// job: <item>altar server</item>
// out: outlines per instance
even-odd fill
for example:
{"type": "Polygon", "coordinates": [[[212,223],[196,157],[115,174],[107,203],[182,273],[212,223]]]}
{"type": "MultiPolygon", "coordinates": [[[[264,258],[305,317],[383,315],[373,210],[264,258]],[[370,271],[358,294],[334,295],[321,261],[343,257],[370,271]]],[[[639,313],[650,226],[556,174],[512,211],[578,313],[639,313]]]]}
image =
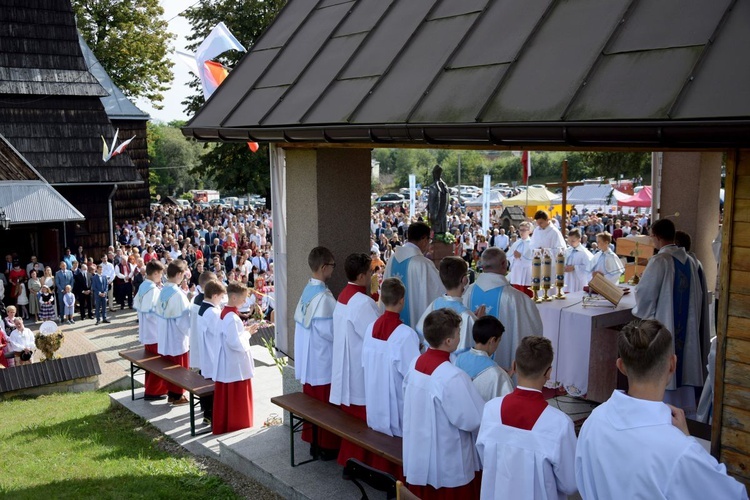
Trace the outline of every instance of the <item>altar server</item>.
{"type": "MultiPolygon", "coordinates": [[[[189,309],[190,303],[180,286],[183,281],[187,266],[183,260],[174,260],[167,266],[167,282],[161,290],[155,309],[157,317],[157,333],[158,353],[170,361],[188,369],[189,359],[189,348],[190,318],[189,309]]],[[[174,384],[167,382],[168,396],[168,402],[174,405],[181,405],[189,403],[184,394],[184,389],[174,384]]]]}
{"type": "Polygon", "coordinates": [[[534,218],[536,222],[537,226],[533,231],[531,239],[531,245],[532,249],[560,249],[566,247],[565,241],[559,229],[550,221],[548,213],[544,210],[540,210],[535,213],[534,218]]]}
{"type": "Polygon", "coordinates": [[[673,338],[668,329],[657,320],[633,321],[619,333],[617,367],[628,379],[628,394],[614,391],[610,399],[595,409],[583,425],[578,442],[575,461],[576,479],[582,498],[654,498],[695,499],[699,498],[748,499],[745,486],[726,474],[726,467],[709,454],[700,443],[690,437],[684,413],[681,409],[663,403],[664,393],[677,368],[677,359],[674,353],[673,338]]]}
{"type": "Polygon", "coordinates": [[[697,408],[694,387],[702,387],[709,348],[708,335],[701,336],[701,330],[709,331],[707,314],[703,315],[705,298],[701,289],[701,282],[695,262],[684,250],[675,245],[675,225],[670,219],[660,219],[653,224],[651,231],[654,244],[658,251],[657,255],[650,258],[635,293],[636,304],[632,315],[642,319],[655,319],[661,322],[673,335],[677,359],[676,372],[669,381],[666,401],[685,409],[691,416],[697,408]]]}
{"type": "Polygon", "coordinates": [[[532,230],[530,222],[523,222],[519,224],[519,233],[520,237],[513,243],[508,252],[510,259],[510,267],[509,280],[513,287],[521,291],[530,297],[533,297],[533,293],[530,288],[531,282],[531,271],[533,252],[530,235],[532,230]]]}
{"type": "Polygon", "coordinates": [[[421,499],[446,498],[477,498],[480,489],[481,467],[475,444],[484,402],[472,383],[468,375],[449,361],[450,354],[458,347],[461,317],[450,309],[440,309],[430,313],[425,320],[424,326],[425,338],[431,347],[413,362],[405,378],[404,392],[403,465],[406,481],[410,490],[421,499]]]}
{"type": "Polygon", "coordinates": [[[502,323],[496,318],[492,316],[484,316],[475,322],[472,329],[472,335],[474,343],[474,347],[459,355],[455,361],[456,366],[466,372],[471,378],[474,385],[484,401],[489,401],[496,397],[503,396],[513,391],[514,387],[508,372],[498,366],[492,357],[496,351],[502,337],[504,330],[502,323]]]}
{"type": "Polygon", "coordinates": [[[592,275],[597,274],[601,274],[605,278],[613,283],[618,283],[621,276],[624,272],[624,267],[620,258],[612,251],[610,246],[611,242],[611,234],[604,232],[596,235],[597,245],[600,251],[593,255],[589,267],[589,271],[592,275]]]}
{"type": "Polygon", "coordinates": [[[391,436],[402,436],[403,408],[403,383],[404,377],[413,360],[419,356],[419,339],[416,332],[401,321],[399,314],[404,306],[405,286],[396,278],[388,278],[381,284],[381,300],[386,308],[384,314],[368,327],[364,340],[362,352],[362,360],[364,371],[368,427],[391,436]]]}
{"type": "MultiPolygon", "coordinates": [[[[139,341],[149,353],[158,354],[158,342],[157,338],[158,324],[158,318],[155,312],[156,306],[159,301],[160,289],[164,267],[160,261],[153,259],[146,264],[146,278],[139,288],[134,299],[134,306],[137,312],[138,320],[139,341]]],[[[167,393],[166,381],[145,370],[144,399],[148,401],[164,399],[167,393]]]]}
{"type": "Polygon", "coordinates": [[[493,247],[486,249],[482,256],[483,273],[478,276],[476,282],[468,287],[464,295],[464,304],[472,310],[484,305],[486,309],[486,314],[491,315],[499,319],[505,327],[505,333],[495,354],[495,360],[502,369],[510,370],[513,355],[523,337],[531,335],[542,335],[543,327],[540,314],[535,303],[522,293],[511,286],[505,276],[507,272],[507,261],[505,253],[499,249],[493,247]]]}
{"type": "Polygon", "coordinates": [[[415,327],[422,314],[431,302],[445,293],[445,289],[440,280],[439,274],[433,262],[422,255],[430,249],[430,227],[423,223],[417,222],[410,225],[407,232],[407,242],[403,245],[396,248],[393,257],[389,259],[385,269],[384,278],[396,277],[400,279],[406,288],[405,306],[401,314],[402,321],[410,327],[415,327]]]}
{"type": "Polygon", "coordinates": [[[208,271],[204,271],[199,277],[198,290],[190,305],[190,321],[191,321],[189,342],[190,348],[189,363],[191,368],[200,369],[201,365],[202,334],[199,330],[198,323],[199,312],[203,304],[204,298],[204,286],[211,280],[216,279],[216,275],[212,272],[208,271]]]}
{"type": "MultiPolygon", "coordinates": [[[[213,380],[215,376],[218,351],[220,344],[220,322],[221,302],[226,293],[226,289],[213,272],[205,271],[201,276],[208,274],[210,278],[202,286],[204,297],[198,313],[196,328],[198,333],[195,337],[198,346],[196,350],[200,350],[200,372],[204,378],[213,380]]],[[[213,395],[201,397],[200,403],[204,416],[204,424],[211,425],[213,410],[213,395]]],[[[190,348],[193,349],[193,343],[190,348]]]]}
{"type": "Polygon", "coordinates": [[[585,285],[586,287],[591,279],[590,264],[593,257],[591,253],[581,243],[581,234],[580,229],[574,228],[568,232],[568,241],[569,245],[565,252],[565,293],[582,292],[585,285]]]}
{"type": "Polygon", "coordinates": [[[238,313],[238,307],[242,305],[247,297],[248,289],[244,284],[233,281],[227,286],[228,304],[222,311],[220,324],[221,338],[216,367],[212,433],[216,435],[251,427],[253,422],[252,380],[254,368],[254,363],[250,350],[250,337],[258,330],[259,322],[245,327],[238,313]]]}
{"type": "Polygon", "coordinates": [[[518,377],[518,387],[508,395],[493,399],[485,405],[477,445],[483,466],[481,498],[487,500],[498,498],[519,499],[565,499],[577,491],[574,462],[576,447],[576,437],[573,422],[565,413],[547,403],[542,394],[543,385],[549,380],[554,355],[552,345],[548,338],[532,336],[523,339],[516,353],[514,364],[518,377]]]}
{"type": "MultiPolygon", "coordinates": [[[[303,291],[295,311],[295,376],[303,385],[304,393],[328,404],[330,398],[331,384],[333,341],[333,314],[336,304],[336,300],[326,284],[330,280],[336,265],[332,252],[326,247],[315,247],[309,253],[308,262],[312,275],[303,291]]],[[[336,458],[341,440],[335,435],[321,428],[317,430],[318,449],[310,449],[313,455],[320,453],[323,458],[336,458]]],[[[312,428],[307,424],[303,427],[302,440],[312,444],[312,428]]]]}
{"type": "MultiPolygon", "coordinates": [[[[340,294],[333,312],[333,347],[330,402],[335,405],[339,405],[344,412],[366,421],[366,405],[364,377],[362,362],[362,346],[367,327],[379,317],[378,307],[368,292],[372,274],[370,257],[365,253],[348,255],[345,262],[345,273],[349,282],[340,294]]],[[[368,462],[368,455],[364,449],[347,441],[342,441],[338,461],[343,466],[349,458],[353,457],[368,462]]]]}
{"type": "Polygon", "coordinates": [[[449,308],[461,316],[460,339],[459,345],[452,358],[470,349],[474,344],[472,337],[472,329],[478,315],[485,315],[485,309],[482,305],[478,307],[476,313],[472,312],[463,302],[462,297],[468,283],[468,264],[464,259],[454,256],[448,256],[441,260],[439,273],[441,281],[446,289],[446,294],[433,301],[424,312],[415,329],[423,340],[423,330],[424,320],[429,313],[436,309],[449,308]]]}

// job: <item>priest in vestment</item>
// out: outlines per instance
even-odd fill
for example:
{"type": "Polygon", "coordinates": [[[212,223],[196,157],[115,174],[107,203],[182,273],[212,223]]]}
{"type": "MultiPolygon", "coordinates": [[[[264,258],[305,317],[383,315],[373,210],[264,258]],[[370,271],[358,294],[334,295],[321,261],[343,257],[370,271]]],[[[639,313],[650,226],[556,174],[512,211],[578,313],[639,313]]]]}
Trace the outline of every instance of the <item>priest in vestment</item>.
{"type": "Polygon", "coordinates": [[[499,319],[506,329],[495,355],[495,360],[502,369],[510,370],[513,356],[522,338],[531,335],[543,335],[543,326],[540,314],[535,303],[522,292],[512,287],[506,278],[508,264],[505,253],[496,247],[486,249],[482,256],[482,263],[483,273],[478,276],[476,282],[470,285],[464,295],[464,303],[469,309],[474,310],[481,306],[485,307],[486,314],[491,315],[499,319]]]}
{"type": "Polygon", "coordinates": [[[705,297],[701,289],[701,282],[695,262],[684,250],[675,245],[675,225],[670,219],[660,219],[653,224],[651,231],[654,244],[658,251],[657,255],[650,258],[635,291],[636,304],[632,315],[642,319],[655,319],[662,323],[673,335],[674,351],[677,357],[676,371],[670,379],[664,400],[685,409],[689,416],[694,416],[697,407],[694,387],[703,387],[705,370],[709,348],[708,336],[701,337],[702,324],[709,321],[703,313],[705,297]]]}
{"type": "MultiPolygon", "coordinates": [[[[363,254],[350,254],[345,261],[345,272],[349,282],[340,294],[333,312],[333,343],[330,403],[340,406],[343,411],[367,422],[364,372],[362,361],[362,345],[367,329],[379,316],[378,306],[368,293],[372,273],[370,256],[363,254]]],[[[337,462],[343,466],[349,458],[356,458],[366,463],[372,462],[372,456],[362,448],[346,440],[342,440],[337,462]]]]}
{"type": "Polygon", "coordinates": [[[568,293],[583,291],[584,287],[591,281],[591,274],[589,268],[593,256],[581,243],[581,232],[577,227],[568,232],[568,239],[569,245],[565,252],[565,265],[564,269],[565,273],[565,292],[568,293]]]}
{"type": "MultiPolygon", "coordinates": [[[[139,341],[143,344],[146,351],[153,354],[158,354],[158,344],[157,335],[159,319],[155,312],[159,299],[161,281],[164,268],[163,264],[157,260],[151,260],[146,266],[146,278],[139,288],[134,299],[134,306],[137,312],[138,320],[139,341]]],[[[144,400],[162,400],[167,394],[167,382],[146,370],[144,388],[144,400]]]]}
{"type": "Polygon", "coordinates": [[[393,255],[386,265],[384,279],[393,277],[400,278],[406,289],[405,306],[400,316],[403,322],[414,329],[422,314],[431,302],[445,293],[445,289],[441,283],[438,271],[432,261],[423,256],[430,248],[430,227],[423,223],[417,222],[410,225],[407,231],[407,242],[403,245],[396,248],[393,255]]]}

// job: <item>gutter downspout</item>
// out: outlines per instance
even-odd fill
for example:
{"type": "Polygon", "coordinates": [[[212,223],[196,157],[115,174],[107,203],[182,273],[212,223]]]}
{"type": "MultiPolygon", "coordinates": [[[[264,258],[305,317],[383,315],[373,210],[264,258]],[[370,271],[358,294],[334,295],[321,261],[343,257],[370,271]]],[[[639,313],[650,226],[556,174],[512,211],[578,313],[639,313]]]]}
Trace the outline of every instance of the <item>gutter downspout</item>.
{"type": "Polygon", "coordinates": [[[113,214],[112,201],[114,196],[118,189],[118,185],[114,184],[113,190],[108,197],[108,204],[109,226],[110,246],[114,246],[114,235],[113,214]]]}

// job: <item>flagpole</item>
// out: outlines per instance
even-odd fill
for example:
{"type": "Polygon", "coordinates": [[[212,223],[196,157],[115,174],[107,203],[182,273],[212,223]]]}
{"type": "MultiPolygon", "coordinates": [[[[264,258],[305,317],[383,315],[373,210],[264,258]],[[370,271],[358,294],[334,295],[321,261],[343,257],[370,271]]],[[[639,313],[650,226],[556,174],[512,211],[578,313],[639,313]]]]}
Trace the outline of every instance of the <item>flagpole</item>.
{"type": "Polygon", "coordinates": [[[524,170],[524,176],[526,179],[526,199],[525,212],[528,213],[528,203],[529,189],[529,185],[528,164],[530,163],[531,157],[530,159],[531,151],[528,151],[527,156],[527,164],[523,166],[524,170]]]}

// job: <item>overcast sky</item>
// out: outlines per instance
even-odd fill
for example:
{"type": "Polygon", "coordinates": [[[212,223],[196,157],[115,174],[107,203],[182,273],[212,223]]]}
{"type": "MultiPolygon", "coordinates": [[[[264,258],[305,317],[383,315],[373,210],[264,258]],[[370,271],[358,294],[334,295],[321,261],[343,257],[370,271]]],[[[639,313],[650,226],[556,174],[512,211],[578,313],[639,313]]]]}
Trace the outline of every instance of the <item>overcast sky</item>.
{"type": "MultiPolygon", "coordinates": [[[[148,100],[140,99],[136,101],[136,105],[144,111],[150,114],[152,119],[167,122],[177,119],[185,120],[189,118],[184,112],[184,106],[180,104],[192,91],[187,85],[192,76],[188,70],[186,65],[179,60],[174,53],[169,56],[174,63],[173,69],[174,79],[169,89],[164,94],[163,109],[159,110],[155,109],[148,100]]],[[[159,0],[164,12],[163,18],[169,21],[169,28],[177,37],[172,43],[172,48],[178,50],[185,51],[186,35],[190,33],[190,25],[186,19],[178,14],[194,2],[169,0],[159,0]]]]}

